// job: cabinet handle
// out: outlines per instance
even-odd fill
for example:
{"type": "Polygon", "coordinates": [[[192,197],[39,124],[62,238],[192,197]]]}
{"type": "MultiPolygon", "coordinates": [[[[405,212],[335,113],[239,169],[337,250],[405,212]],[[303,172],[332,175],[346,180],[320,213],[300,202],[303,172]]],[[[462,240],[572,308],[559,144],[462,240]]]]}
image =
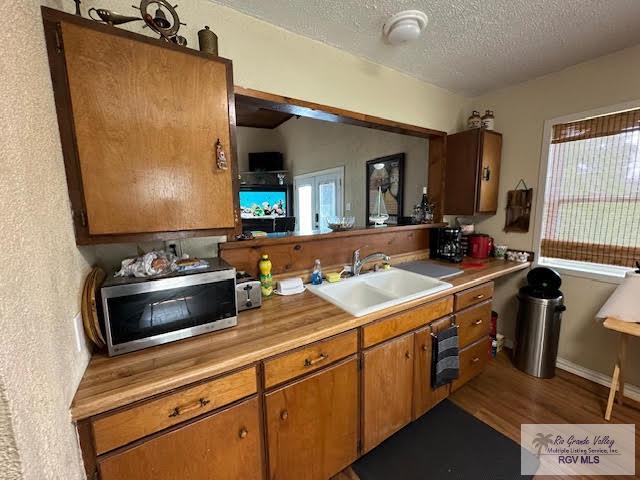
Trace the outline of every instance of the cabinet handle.
{"type": "Polygon", "coordinates": [[[480,361],[480,358],[478,357],[476,357],[472,359],[472,363],[474,363],[474,364],[480,361]]]}
{"type": "Polygon", "coordinates": [[[427,345],[425,343],[423,346],[422,344],[422,349],[423,351],[427,351],[428,349],[427,345]]]}
{"type": "Polygon", "coordinates": [[[489,181],[490,179],[491,172],[489,167],[488,166],[484,166],[483,169],[482,179],[485,181],[489,181]]]}
{"type": "Polygon", "coordinates": [[[409,353],[408,350],[405,354],[405,357],[408,359],[412,358],[411,357],[410,351],[409,353]]]}
{"type": "Polygon", "coordinates": [[[223,146],[219,138],[218,138],[215,144],[216,160],[216,164],[218,169],[222,170],[226,170],[228,167],[228,165],[226,157],[223,146]]]}
{"type": "Polygon", "coordinates": [[[483,294],[479,294],[474,297],[474,299],[479,300],[483,299],[486,296],[483,294]]]}
{"type": "Polygon", "coordinates": [[[472,322],[476,325],[479,325],[483,323],[483,320],[481,319],[476,320],[475,322],[472,322]]]}
{"type": "Polygon", "coordinates": [[[282,420],[287,420],[288,418],[288,412],[287,410],[283,410],[280,416],[282,420]]]}
{"type": "Polygon", "coordinates": [[[247,437],[248,433],[248,430],[244,427],[240,429],[239,434],[239,438],[243,439],[247,437]]]}
{"type": "Polygon", "coordinates": [[[304,364],[305,367],[309,367],[321,362],[327,359],[328,355],[324,353],[320,353],[319,357],[315,359],[308,359],[310,358],[305,359],[304,364]]]}
{"type": "Polygon", "coordinates": [[[193,404],[182,407],[183,406],[177,406],[173,409],[169,415],[170,418],[176,417],[183,414],[193,411],[199,408],[205,407],[211,401],[205,398],[200,398],[198,401],[193,403],[193,404]]]}

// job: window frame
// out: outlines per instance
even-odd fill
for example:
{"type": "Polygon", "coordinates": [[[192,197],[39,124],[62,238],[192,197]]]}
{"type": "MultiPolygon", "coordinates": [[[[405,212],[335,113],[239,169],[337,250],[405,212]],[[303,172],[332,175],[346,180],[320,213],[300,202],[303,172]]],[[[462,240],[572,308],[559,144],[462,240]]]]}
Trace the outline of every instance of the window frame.
{"type": "Polygon", "coordinates": [[[626,268],[613,265],[596,264],[588,262],[541,257],[541,247],[543,227],[543,219],[545,203],[550,151],[554,125],[579,121],[592,117],[612,114],[627,110],[640,108],[640,99],[630,101],[549,119],[544,122],[541,157],[539,169],[538,187],[539,191],[536,197],[534,228],[533,247],[535,254],[535,265],[551,267],[566,275],[587,278],[604,282],[617,284],[622,282],[626,272],[634,270],[631,268],[626,268]]]}

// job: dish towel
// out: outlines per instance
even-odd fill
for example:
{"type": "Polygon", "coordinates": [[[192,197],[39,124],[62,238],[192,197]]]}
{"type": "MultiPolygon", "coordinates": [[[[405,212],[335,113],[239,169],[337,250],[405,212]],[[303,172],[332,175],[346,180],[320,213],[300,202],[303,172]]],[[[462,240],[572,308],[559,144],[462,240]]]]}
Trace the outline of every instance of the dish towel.
{"type": "Polygon", "coordinates": [[[433,345],[432,352],[432,369],[431,382],[433,389],[451,382],[459,377],[459,358],[458,335],[458,329],[455,324],[449,328],[436,334],[432,334],[433,345]]]}

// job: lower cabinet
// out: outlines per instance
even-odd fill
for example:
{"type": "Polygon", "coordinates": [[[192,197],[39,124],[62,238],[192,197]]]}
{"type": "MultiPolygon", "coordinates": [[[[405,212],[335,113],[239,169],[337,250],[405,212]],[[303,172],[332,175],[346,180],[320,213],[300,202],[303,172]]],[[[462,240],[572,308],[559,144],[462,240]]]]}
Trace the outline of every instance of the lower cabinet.
{"type": "Polygon", "coordinates": [[[168,480],[187,479],[191,480],[230,479],[262,479],[262,446],[259,422],[259,406],[257,397],[253,397],[237,405],[187,424],[167,433],[161,434],[132,447],[106,455],[97,462],[101,480],[136,480],[141,479],[168,480]]]}
{"type": "Polygon", "coordinates": [[[363,352],[363,448],[365,452],[370,450],[411,421],[412,415],[414,334],[410,333],[395,339],[388,341],[363,352]]]}
{"type": "Polygon", "coordinates": [[[269,478],[273,480],[298,480],[302,479],[315,480],[325,480],[339,472],[355,461],[358,456],[359,418],[359,400],[358,361],[356,357],[352,358],[269,393],[265,395],[269,469],[269,478]]]}
{"type": "Polygon", "coordinates": [[[486,336],[474,343],[462,349],[459,354],[460,373],[458,378],[452,383],[451,388],[452,392],[456,390],[478,375],[483,371],[489,360],[489,351],[491,343],[490,338],[486,336]]]}
{"type": "Polygon", "coordinates": [[[449,384],[433,389],[431,385],[432,359],[432,333],[437,333],[450,327],[452,323],[452,317],[446,317],[432,323],[428,326],[421,329],[415,332],[415,352],[413,404],[413,418],[416,419],[421,416],[449,395],[450,389],[449,384]]]}

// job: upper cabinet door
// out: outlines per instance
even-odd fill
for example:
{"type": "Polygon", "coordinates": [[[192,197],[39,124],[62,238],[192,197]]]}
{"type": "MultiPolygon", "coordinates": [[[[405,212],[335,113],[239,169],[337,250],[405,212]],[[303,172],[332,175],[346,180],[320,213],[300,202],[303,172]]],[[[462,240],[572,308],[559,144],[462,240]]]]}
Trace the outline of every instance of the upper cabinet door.
{"type": "Polygon", "coordinates": [[[231,132],[235,113],[229,111],[232,86],[231,61],[169,47],[128,33],[124,34],[64,21],[60,27],[79,170],[86,214],[83,220],[89,236],[234,228],[236,217],[232,171],[235,161],[231,132]],[[216,146],[218,140],[226,157],[227,169],[217,165],[216,146]]]}
{"type": "Polygon", "coordinates": [[[501,134],[492,131],[482,130],[482,145],[480,157],[480,169],[478,193],[477,206],[477,212],[494,214],[497,210],[500,166],[502,139],[501,134]]]}
{"type": "Polygon", "coordinates": [[[500,133],[477,128],[447,136],[447,158],[445,172],[445,188],[444,213],[450,215],[496,214],[497,209],[502,138],[500,133]]]}

